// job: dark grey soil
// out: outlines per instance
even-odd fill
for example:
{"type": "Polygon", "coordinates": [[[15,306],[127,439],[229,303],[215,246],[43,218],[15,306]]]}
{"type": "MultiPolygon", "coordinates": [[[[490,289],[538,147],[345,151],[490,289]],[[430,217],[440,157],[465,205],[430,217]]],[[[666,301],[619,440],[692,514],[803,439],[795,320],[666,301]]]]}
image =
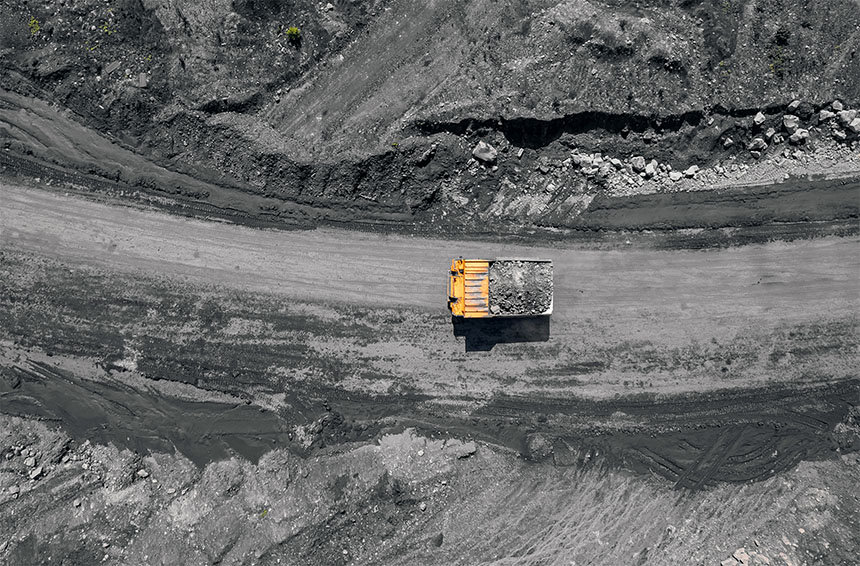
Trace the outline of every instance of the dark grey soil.
{"type": "Polygon", "coordinates": [[[507,260],[493,262],[489,269],[490,312],[494,315],[538,315],[547,311],[552,303],[553,285],[552,274],[552,264],[548,262],[539,262],[507,260]]]}
{"type": "MultiPolygon", "coordinates": [[[[856,30],[860,22],[854,1],[822,0],[811,10],[785,10],[783,1],[733,2],[643,2],[633,11],[624,3],[602,3],[596,17],[562,3],[553,9],[539,2],[515,3],[499,10],[476,10],[462,0],[439,4],[390,2],[350,3],[274,2],[224,2],[203,11],[191,0],[116,3],[0,0],[0,70],[0,170],[44,178],[83,176],[85,187],[109,182],[187,214],[229,217],[240,223],[301,226],[337,223],[384,229],[399,227],[439,234],[469,231],[523,233],[536,228],[574,230],[579,237],[592,237],[604,217],[623,214],[605,195],[606,178],[569,165],[572,150],[618,157],[647,156],[681,171],[692,165],[755,163],[747,145],[772,126],[779,130],[792,99],[804,102],[794,111],[811,134],[802,151],[815,153],[834,140],[817,113],[837,99],[852,109],[860,104],[856,30]],[[499,153],[490,169],[471,159],[477,142],[490,143],[499,153]],[[288,42],[283,30],[294,24],[301,26],[302,43],[288,42]],[[594,206],[581,219],[582,205],[594,196],[594,206]],[[757,127],[751,119],[761,110],[767,119],[757,127]],[[522,61],[526,68],[510,69],[508,61],[522,61]]],[[[766,211],[754,218],[730,193],[708,209],[711,228],[728,206],[740,211],[730,219],[750,227],[782,215],[766,211]]],[[[844,218],[845,194],[827,202],[844,218]]],[[[764,159],[776,158],[785,147],[773,142],[764,159]]],[[[684,224],[694,224],[696,211],[684,209],[684,224]]],[[[610,222],[609,229],[627,229],[627,221],[610,222]]],[[[674,196],[651,205],[676,206],[674,196]]],[[[857,143],[853,133],[839,143],[857,143]]]]}

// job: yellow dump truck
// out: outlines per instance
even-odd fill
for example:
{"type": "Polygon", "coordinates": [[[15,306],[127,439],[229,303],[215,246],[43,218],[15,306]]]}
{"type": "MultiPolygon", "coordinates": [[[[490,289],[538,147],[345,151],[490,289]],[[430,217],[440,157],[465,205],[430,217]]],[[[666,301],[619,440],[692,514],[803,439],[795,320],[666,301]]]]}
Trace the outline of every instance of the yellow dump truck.
{"type": "Polygon", "coordinates": [[[452,260],[448,286],[448,306],[453,316],[467,318],[546,316],[552,314],[553,302],[553,268],[551,260],[507,258],[487,259],[459,259],[452,260]]]}

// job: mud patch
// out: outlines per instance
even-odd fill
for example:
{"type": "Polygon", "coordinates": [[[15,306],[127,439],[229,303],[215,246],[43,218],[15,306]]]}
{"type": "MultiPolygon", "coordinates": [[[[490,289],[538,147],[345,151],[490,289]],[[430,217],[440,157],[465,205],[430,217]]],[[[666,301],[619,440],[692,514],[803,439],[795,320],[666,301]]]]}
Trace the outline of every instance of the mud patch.
{"type": "Polygon", "coordinates": [[[639,474],[656,473],[673,482],[677,488],[696,489],[711,488],[721,482],[738,483],[760,481],[794,467],[801,461],[830,459],[857,449],[857,441],[846,442],[838,433],[840,424],[850,419],[851,408],[860,402],[860,387],[854,380],[841,383],[806,389],[766,389],[682,396],[661,400],[649,395],[603,402],[580,400],[534,401],[501,396],[473,414],[474,429],[534,460],[552,459],[556,464],[581,466],[596,460],[627,468],[639,474]]]}
{"type": "Polygon", "coordinates": [[[752,227],[793,223],[813,223],[856,219],[860,213],[858,197],[860,186],[856,181],[836,180],[822,180],[816,181],[794,180],[782,184],[684,193],[664,193],[626,197],[596,197],[575,224],[595,230],[672,230],[694,228],[752,227]]]}
{"type": "Polygon", "coordinates": [[[44,364],[30,362],[27,367],[0,367],[0,393],[4,414],[20,416],[35,416],[51,422],[61,423],[64,430],[77,440],[105,444],[110,442],[142,453],[179,451],[199,466],[235,455],[257,462],[262,455],[276,446],[291,445],[293,436],[289,422],[274,412],[238,400],[234,403],[183,400],[169,397],[155,391],[141,391],[117,381],[90,381],[44,364]]]}

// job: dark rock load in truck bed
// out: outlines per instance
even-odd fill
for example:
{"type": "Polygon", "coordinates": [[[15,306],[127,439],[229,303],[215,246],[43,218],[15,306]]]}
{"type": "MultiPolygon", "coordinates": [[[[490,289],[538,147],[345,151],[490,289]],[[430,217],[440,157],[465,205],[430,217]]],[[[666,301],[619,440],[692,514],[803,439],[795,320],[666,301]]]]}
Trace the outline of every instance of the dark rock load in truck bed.
{"type": "Polygon", "coordinates": [[[497,260],[491,263],[489,271],[489,310],[493,316],[518,315],[525,316],[542,314],[550,308],[553,294],[552,263],[546,262],[511,260],[497,260]]]}

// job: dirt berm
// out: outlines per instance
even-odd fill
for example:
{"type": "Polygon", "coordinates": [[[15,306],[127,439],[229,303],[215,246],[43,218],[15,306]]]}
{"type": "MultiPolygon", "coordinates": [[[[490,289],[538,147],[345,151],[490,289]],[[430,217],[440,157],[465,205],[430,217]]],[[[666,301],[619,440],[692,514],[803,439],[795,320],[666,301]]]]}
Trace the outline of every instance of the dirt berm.
{"type": "Polygon", "coordinates": [[[546,312],[552,304],[553,284],[552,262],[512,260],[498,260],[490,263],[489,276],[489,298],[490,312],[495,315],[539,315],[546,312]]]}
{"type": "Polygon", "coordinates": [[[200,213],[228,215],[237,221],[308,225],[330,222],[425,228],[429,231],[517,232],[528,227],[593,229],[589,218],[577,221],[594,199],[662,190],[677,192],[737,181],[747,166],[770,164],[781,173],[815,154],[837,169],[853,169],[858,135],[850,126],[860,102],[860,57],[856,57],[860,16],[855,1],[786,2],[778,0],[600,2],[572,0],[503,2],[452,0],[428,3],[381,0],[370,2],[251,1],[121,0],[117,2],[0,0],[0,73],[0,168],[29,173],[34,161],[52,168],[32,175],[45,179],[72,172],[124,184],[123,191],[150,193],[156,200],[174,202],[200,213]],[[786,115],[808,136],[791,144],[783,124],[786,115]],[[473,153],[480,141],[492,147],[479,159],[473,153]],[[285,30],[298,26],[302,41],[290,40],[285,30]],[[652,164],[646,174],[634,157],[652,164]],[[839,119],[834,102],[848,114],[839,119]]]}

